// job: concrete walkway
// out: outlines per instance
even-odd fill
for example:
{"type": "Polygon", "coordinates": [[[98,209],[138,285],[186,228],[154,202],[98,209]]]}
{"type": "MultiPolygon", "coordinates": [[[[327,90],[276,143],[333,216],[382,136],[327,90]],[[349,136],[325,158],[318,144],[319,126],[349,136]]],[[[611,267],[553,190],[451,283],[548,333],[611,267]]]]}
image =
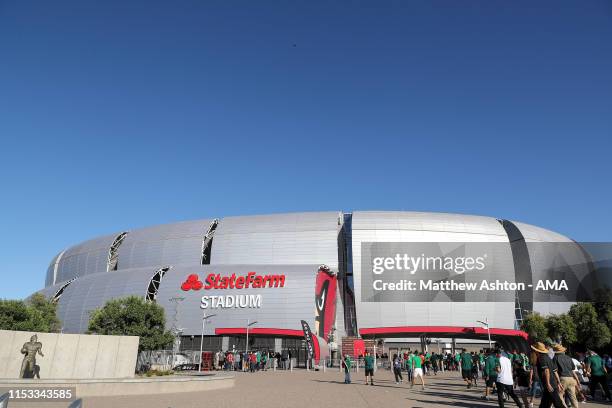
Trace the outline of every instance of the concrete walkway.
{"type": "MultiPolygon", "coordinates": [[[[249,408],[319,408],[323,407],[338,408],[376,408],[380,407],[435,408],[448,407],[485,408],[497,407],[497,401],[480,401],[483,390],[481,386],[468,391],[456,372],[426,377],[427,389],[423,392],[417,385],[412,391],[407,384],[395,384],[391,372],[386,370],[377,371],[375,386],[364,386],[363,370],[353,376],[353,385],[343,385],[343,375],[336,369],[327,373],[299,370],[292,372],[283,372],[237,373],[235,387],[224,390],[216,390],[196,393],[171,394],[150,396],[108,397],[94,397],[85,399],[85,408],[199,408],[203,407],[228,408],[232,407],[249,408]]],[[[580,405],[589,408],[611,407],[612,404],[590,403],[580,405]]],[[[55,403],[45,403],[44,408],[60,408],[55,403]]],[[[15,404],[16,407],[25,408],[27,404],[15,404]]],[[[507,403],[506,407],[515,407],[514,403],[507,403]]],[[[41,404],[34,405],[40,408],[41,404]]]]}

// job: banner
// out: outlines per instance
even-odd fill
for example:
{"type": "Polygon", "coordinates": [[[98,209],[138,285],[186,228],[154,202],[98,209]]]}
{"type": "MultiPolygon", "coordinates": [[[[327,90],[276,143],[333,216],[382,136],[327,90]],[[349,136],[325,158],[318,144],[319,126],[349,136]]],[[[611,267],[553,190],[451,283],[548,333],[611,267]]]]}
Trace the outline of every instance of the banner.
{"type": "Polygon", "coordinates": [[[329,343],[329,337],[332,329],[335,323],[336,315],[337,281],[337,276],[327,265],[320,265],[316,276],[315,293],[315,331],[316,335],[322,338],[329,343]]]}
{"type": "Polygon", "coordinates": [[[302,327],[303,329],[306,342],[308,351],[308,358],[312,360],[315,356],[314,343],[315,339],[313,339],[313,336],[310,328],[307,322],[303,320],[301,320],[302,327]]]}

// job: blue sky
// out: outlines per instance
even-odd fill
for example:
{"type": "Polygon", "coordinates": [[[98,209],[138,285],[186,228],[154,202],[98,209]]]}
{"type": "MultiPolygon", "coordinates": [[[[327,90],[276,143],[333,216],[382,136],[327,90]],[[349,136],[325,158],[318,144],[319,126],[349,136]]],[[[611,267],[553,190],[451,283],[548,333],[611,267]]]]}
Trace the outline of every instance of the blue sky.
{"type": "Polygon", "coordinates": [[[21,298],[42,287],[47,264],[57,252],[80,241],[111,232],[172,221],[242,214],[324,210],[386,209],[458,212],[509,218],[553,229],[579,240],[610,241],[612,236],[610,177],[612,138],[612,3],[605,1],[405,1],[387,2],[81,1],[30,1],[0,0],[0,126],[1,150],[0,251],[3,263],[0,297],[21,298]]]}

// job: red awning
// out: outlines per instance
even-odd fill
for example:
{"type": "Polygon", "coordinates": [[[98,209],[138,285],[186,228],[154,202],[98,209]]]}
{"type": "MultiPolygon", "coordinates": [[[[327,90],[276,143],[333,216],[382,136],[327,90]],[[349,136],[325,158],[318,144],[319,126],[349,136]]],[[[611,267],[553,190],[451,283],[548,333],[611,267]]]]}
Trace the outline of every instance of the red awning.
{"type": "MultiPolygon", "coordinates": [[[[487,329],[480,327],[466,327],[444,326],[395,326],[393,327],[386,327],[364,328],[359,330],[362,337],[419,337],[422,335],[434,335],[438,337],[451,337],[475,339],[487,339],[488,335],[487,329]]],[[[526,340],[528,339],[528,333],[519,330],[495,328],[490,328],[491,337],[521,337],[526,340]]]]}
{"type": "MultiPolygon", "coordinates": [[[[286,329],[272,328],[265,328],[258,327],[254,328],[249,328],[249,335],[264,335],[282,337],[299,337],[303,338],[304,334],[303,330],[286,329]]],[[[239,328],[215,328],[215,335],[246,335],[246,327],[241,327],[239,328]]]]}

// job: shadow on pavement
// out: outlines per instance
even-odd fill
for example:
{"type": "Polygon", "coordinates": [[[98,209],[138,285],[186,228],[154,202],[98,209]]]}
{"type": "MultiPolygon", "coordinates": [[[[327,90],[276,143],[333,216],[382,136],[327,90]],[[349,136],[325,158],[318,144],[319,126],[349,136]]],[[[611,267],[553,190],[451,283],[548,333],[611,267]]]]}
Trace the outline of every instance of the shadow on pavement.
{"type": "MultiPolygon", "coordinates": [[[[462,407],[471,408],[491,408],[491,405],[485,405],[480,403],[466,402],[443,401],[435,401],[434,404],[439,405],[445,405],[462,407]]],[[[416,400],[417,402],[427,404],[432,404],[432,402],[428,401],[420,400],[416,400]]]]}
{"type": "MultiPolygon", "coordinates": [[[[403,389],[409,390],[409,388],[403,387],[399,385],[385,385],[375,382],[374,387],[384,388],[403,389]]],[[[343,381],[340,381],[324,380],[315,379],[311,381],[322,383],[330,383],[341,384],[345,385],[343,381]]],[[[362,382],[353,382],[349,385],[358,386],[367,386],[362,382]]]]}

